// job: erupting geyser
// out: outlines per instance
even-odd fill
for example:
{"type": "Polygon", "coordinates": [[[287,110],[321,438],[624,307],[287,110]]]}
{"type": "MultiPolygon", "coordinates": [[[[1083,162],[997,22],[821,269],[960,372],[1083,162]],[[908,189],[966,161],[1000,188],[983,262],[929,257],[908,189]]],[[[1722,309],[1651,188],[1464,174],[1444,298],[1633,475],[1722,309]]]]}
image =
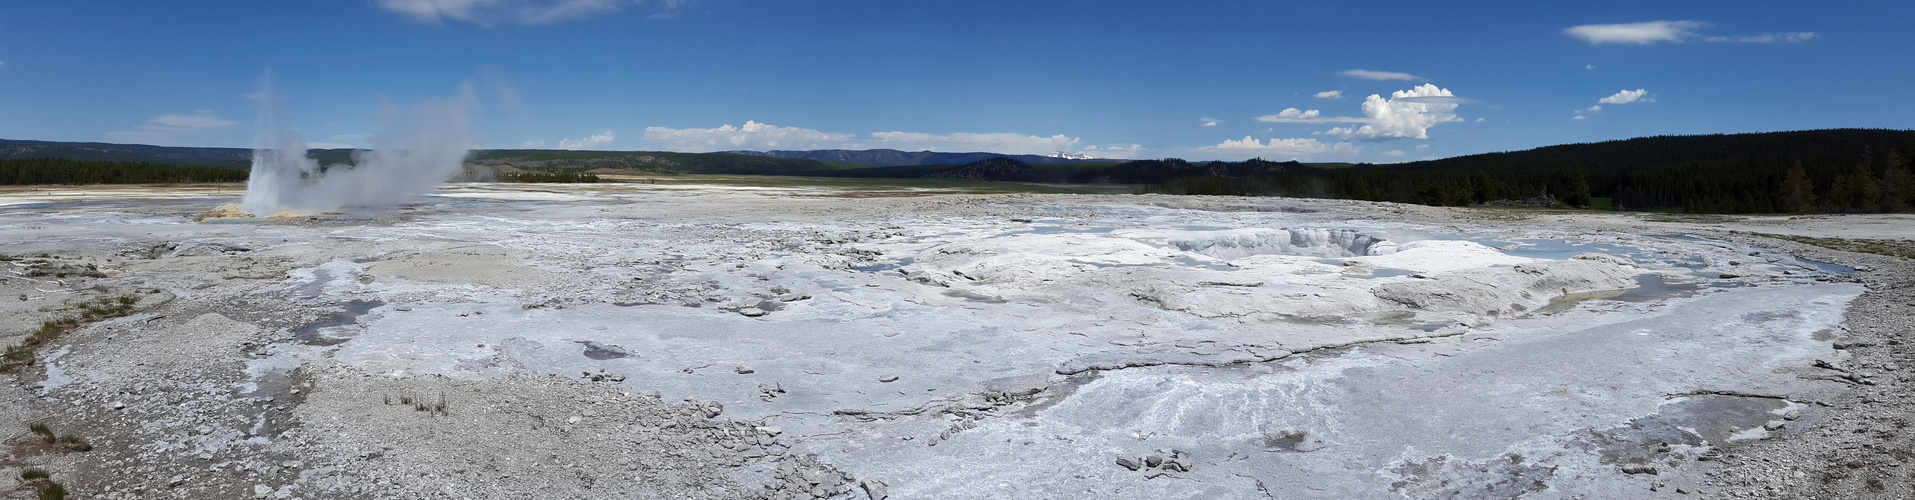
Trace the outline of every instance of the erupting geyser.
{"type": "Polygon", "coordinates": [[[300,135],[288,128],[284,105],[273,89],[269,76],[258,95],[260,113],[250,176],[240,209],[257,216],[316,213],[347,207],[379,206],[405,202],[429,191],[458,174],[475,138],[469,129],[467,117],[479,107],[470,85],[463,86],[456,98],[423,102],[404,112],[389,106],[380,116],[381,132],[367,138],[371,149],[352,152],[352,164],[322,165],[308,154],[308,147],[300,135]]]}

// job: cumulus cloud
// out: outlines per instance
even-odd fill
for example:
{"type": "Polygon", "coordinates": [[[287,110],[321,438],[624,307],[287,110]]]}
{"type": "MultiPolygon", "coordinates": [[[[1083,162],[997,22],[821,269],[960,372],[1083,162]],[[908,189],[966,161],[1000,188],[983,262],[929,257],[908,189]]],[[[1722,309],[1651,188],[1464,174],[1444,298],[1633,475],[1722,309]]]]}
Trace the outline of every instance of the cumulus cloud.
{"type": "Polygon", "coordinates": [[[1586,120],[1587,118],[1586,116],[1578,114],[1579,115],[1575,115],[1570,119],[1575,120],[1586,120]]]}
{"type": "Polygon", "coordinates": [[[1638,89],[1634,91],[1623,90],[1613,95],[1603,98],[1598,101],[1599,104],[1608,104],[1619,105],[1637,102],[1654,102],[1653,98],[1646,97],[1646,90],[1642,89],[1638,89]]]}
{"type": "Polygon", "coordinates": [[[1011,133],[968,133],[934,134],[896,131],[871,133],[865,136],[826,132],[798,127],[782,127],[748,120],[743,126],[726,125],[709,129],[675,129],[663,127],[647,127],[643,140],[651,147],[659,147],[675,151],[698,152],[739,150],[888,149],[915,151],[966,152],[992,152],[1008,154],[1040,154],[1065,153],[1109,157],[1109,151],[1124,151],[1123,147],[1101,149],[1081,148],[1081,139],[1060,134],[1046,137],[1011,133]]]}
{"type": "MultiPolygon", "coordinates": [[[[406,16],[421,22],[459,21],[487,27],[510,24],[529,25],[551,24],[588,18],[617,11],[630,2],[625,0],[376,0],[377,5],[384,10],[406,16]]],[[[685,0],[665,0],[657,2],[666,12],[679,6],[685,0]]]]}
{"type": "Polygon", "coordinates": [[[1306,111],[1295,108],[1287,108],[1277,114],[1260,116],[1254,119],[1260,122],[1273,123],[1342,123],[1361,122],[1363,119],[1331,117],[1321,117],[1320,110],[1310,110],[1306,111]]]}
{"type": "Polygon", "coordinates": [[[1391,157],[1402,157],[1408,155],[1404,151],[1398,150],[1391,150],[1380,153],[1382,156],[1391,157]]]}
{"type": "Polygon", "coordinates": [[[1342,99],[1343,95],[1341,90],[1330,90],[1316,93],[1314,97],[1318,99],[1329,99],[1331,100],[1342,99]]]}
{"type": "Polygon", "coordinates": [[[663,127],[647,127],[644,134],[644,141],[676,151],[705,152],[728,150],[769,150],[774,149],[797,150],[822,149],[847,149],[859,139],[851,134],[835,134],[797,127],[781,127],[748,120],[743,126],[726,125],[709,129],[674,129],[663,127]]]}
{"type": "Polygon", "coordinates": [[[236,125],[235,121],[219,117],[207,110],[199,110],[189,114],[165,114],[153,116],[144,124],[136,126],[131,130],[113,131],[106,134],[107,140],[111,142],[149,144],[161,144],[183,136],[192,136],[206,131],[225,128],[236,125]]]}
{"type": "Polygon", "coordinates": [[[1348,77],[1368,80],[1383,81],[1420,81],[1425,80],[1424,78],[1406,73],[1353,69],[1340,72],[1340,75],[1348,77]]]}
{"type": "Polygon", "coordinates": [[[1272,138],[1267,141],[1261,141],[1249,136],[1239,140],[1226,140],[1217,145],[1199,149],[1197,150],[1232,154],[1233,156],[1254,155],[1271,155],[1300,156],[1318,154],[1341,150],[1346,151],[1352,149],[1348,144],[1326,143],[1313,138],[1298,138],[1288,139],[1272,138]]]}
{"type": "Polygon", "coordinates": [[[610,130],[578,141],[572,141],[568,138],[562,139],[558,142],[558,149],[567,150],[581,150],[593,147],[609,144],[614,141],[614,134],[610,130]]]}
{"type": "Polygon", "coordinates": [[[1647,45],[1658,43],[1681,43],[1692,40],[1709,42],[1766,43],[1798,43],[1819,37],[1813,32],[1795,32],[1763,33],[1755,35],[1720,36],[1705,36],[1696,31],[1710,25],[1701,22],[1660,20],[1640,23],[1580,25],[1564,29],[1565,34],[1592,44],[1624,44],[1647,45]]]}
{"type": "Polygon", "coordinates": [[[1471,101],[1454,96],[1450,91],[1431,84],[1425,84],[1411,89],[1393,92],[1388,99],[1376,94],[1370,95],[1362,105],[1364,117],[1323,117],[1316,111],[1301,111],[1291,108],[1277,114],[1258,117],[1258,121],[1282,123],[1346,123],[1352,126],[1335,127],[1317,134],[1339,136],[1345,140],[1360,141],[1383,141],[1397,139],[1428,139],[1427,131],[1437,124],[1464,121],[1454,113],[1459,105],[1471,101]]]}
{"type": "Polygon", "coordinates": [[[1601,105],[1595,105],[1580,111],[1580,112],[1595,113],[1600,113],[1603,109],[1601,105]]]}
{"type": "Polygon", "coordinates": [[[1217,126],[1223,122],[1217,119],[1209,118],[1200,118],[1200,127],[1213,127],[1217,126]]]}

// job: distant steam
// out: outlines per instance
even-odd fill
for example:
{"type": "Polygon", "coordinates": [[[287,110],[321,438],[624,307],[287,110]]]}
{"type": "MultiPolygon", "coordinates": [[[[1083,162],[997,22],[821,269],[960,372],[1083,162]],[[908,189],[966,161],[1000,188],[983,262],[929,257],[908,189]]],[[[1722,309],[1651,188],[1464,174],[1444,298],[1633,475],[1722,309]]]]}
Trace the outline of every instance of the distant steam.
{"type": "Polygon", "coordinates": [[[479,108],[471,85],[462,86],[456,98],[423,102],[406,111],[389,106],[380,116],[381,131],[367,138],[371,151],[353,151],[353,165],[322,165],[308,155],[308,147],[300,135],[288,129],[284,103],[273,88],[269,74],[258,96],[260,111],[250,177],[241,207],[245,212],[263,217],[284,214],[309,214],[350,207],[370,207],[397,204],[413,200],[462,172],[463,163],[476,139],[468,124],[468,116],[479,108]]]}

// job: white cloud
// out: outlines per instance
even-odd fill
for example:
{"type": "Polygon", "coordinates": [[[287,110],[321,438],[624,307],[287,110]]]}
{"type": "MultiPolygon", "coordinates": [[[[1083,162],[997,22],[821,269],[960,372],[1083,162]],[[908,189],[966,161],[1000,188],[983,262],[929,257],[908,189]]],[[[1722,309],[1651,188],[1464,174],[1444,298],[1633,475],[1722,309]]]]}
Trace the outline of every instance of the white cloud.
{"type": "Polygon", "coordinates": [[[1584,25],[1563,29],[1565,34],[1592,44],[1616,43],[1645,45],[1661,42],[1679,43],[1685,39],[1694,36],[1694,31],[1706,24],[1692,21],[1665,21],[1639,23],[1584,25]]]}
{"type": "Polygon", "coordinates": [[[1077,149],[1080,140],[1062,135],[1044,137],[1005,133],[978,134],[974,133],[957,133],[944,135],[902,132],[880,132],[871,134],[871,138],[876,140],[876,147],[912,151],[921,150],[956,152],[984,151],[1009,154],[1047,154],[1055,152],[1068,152],[1077,149]]]}
{"type": "Polygon", "coordinates": [[[1763,33],[1755,35],[1721,36],[1706,36],[1699,34],[1697,30],[1707,27],[1708,23],[1689,21],[1677,21],[1662,20],[1642,23],[1583,25],[1564,29],[1565,34],[1592,44],[1603,44],[1607,43],[1648,45],[1656,43],[1681,43],[1692,40],[1709,42],[1764,43],[1800,43],[1820,36],[1811,32],[1795,32],[1763,33]]]}
{"type": "Polygon", "coordinates": [[[827,132],[797,127],[784,127],[750,121],[741,126],[726,125],[709,129],[674,129],[663,127],[648,127],[643,135],[648,147],[658,147],[674,151],[701,152],[738,150],[890,149],[913,151],[968,152],[991,152],[1009,154],[1048,154],[1061,152],[1105,157],[1111,149],[1080,148],[1081,139],[1059,134],[1047,137],[1008,133],[968,133],[934,134],[896,131],[872,133],[866,136],[827,132]]]}
{"type": "Polygon", "coordinates": [[[204,129],[221,128],[233,126],[236,122],[218,117],[206,110],[200,110],[188,115],[172,114],[156,115],[149,120],[152,124],[179,129],[204,129]]]}
{"type": "Polygon", "coordinates": [[[1088,146],[1080,153],[1095,158],[1126,159],[1137,158],[1147,149],[1139,145],[1131,144],[1129,145],[1113,145],[1102,148],[1095,146],[1088,146]]]}
{"type": "MultiPolygon", "coordinates": [[[[377,5],[384,10],[407,16],[421,22],[461,21],[487,27],[510,24],[527,25],[551,24],[582,19],[617,11],[630,2],[623,0],[377,0],[377,5]]],[[[681,4],[684,0],[666,0],[658,3],[668,11],[681,4]]]]}
{"type": "Polygon", "coordinates": [[[1392,150],[1379,153],[1383,156],[1392,157],[1402,157],[1408,155],[1404,151],[1398,150],[1392,150]]]}
{"type": "Polygon", "coordinates": [[[1198,149],[1198,151],[1205,151],[1237,155],[1246,154],[1262,155],[1267,154],[1294,156],[1321,154],[1333,151],[1347,151],[1352,149],[1348,144],[1336,143],[1326,143],[1313,138],[1296,138],[1288,139],[1272,138],[1265,142],[1246,135],[1242,140],[1226,140],[1217,145],[1198,149]]]}
{"type": "Polygon", "coordinates": [[[737,127],[726,125],[710,129],[673,129],[662,127],[647,127],[643,136],[646,142],[664,147],[672,151],[705,152],[728,150],[772,150],[851,149],[859,138],[850,134],[836,134],[795,127],[781,127],[748,120],[743,126],[737,127]]]}
{"type": "Polygon", "coordinates": [[[189,114],[165,114],[153,116],[144,124],[135,126],[133,130],[115,131],[106,133],[106,139],[111,142],[146,144],[161,144],[183,135],[195,135],[202,132],[234,126],[234,121],[218,117],[208,110],[199,110],[189,114]]]}
{"type": "Polygon", "coordinates": [[[1427,130],[1441,123],[1463,121],[1454,112],[1462,101],[1455,99],[1441,99],[1419,102],[1417,98],[1455,98],[1450,91],[1431,84],[1425,84],[1408,90],[1393,92],[1389,100],[1372,93],[1361,106],[1365,116],[1360,127],[1338,127],[1324,133],[1342,136],[1346,140],[1369,141],[1380,141],[1396,139],[1428,139],[1427,130]]]}
{"type": "Polygon", "coordinates": [[[1341,90],[1330,90],[1316,93],[1314,97],[1318,99],[1329,99],[1333,100],[1338,99],[1342,99],[1343,95],[1341,90]]]}
{"type": "Polygon", "coordinates": [[[1287,108],[1277,114],[1260,116],[1254,119],[1260,122],[1273,123],[1344,123],[1361,122],[1361,119],[1332,117],[1328,118],[1320,117],[1320,110],[1312,110],[1304,111],[1297,108],[1287,108]]]}
{"type": "Polygon", "coordinates": [[[614,140],[614,134],[610,130],[578,141],[570,141],[569,138],[559,140],[557,148],[565,150],[580,150],[612,143],[614,140]]]}
{"type": "Polygon", "coordinates": [[[1426,150],[1432,147],[1428,144],[1420,144],[1414,147],[1414,149],[1421,151],[1422,150],[1426,150]]]}
{"type": "Polygon", "coordinates": [[[1728,37],[1718,36],[1703,37],[1705,41],[1716,42],[1761,43],[1798,43],[1819,37],[1815,32],[1784,32],[1782,33],[1763,33],[1756,35],[1748,35],[1728,37]]]}
{"type": "Polygon", "coordinates": [[[1323,117],[1318,110],[1303,111],[1296,108],[1288,108],[1277,114],[1257,117],[1256,121],[1274,123],[1340,123],[1353,125],[1336,127],[1312,134],[1341,136],[1344,140],[1365,141],[1381,141],[1397,139],[1428,139],[1427,130],[1441,123],[1464,121],[1453,112],[1459,105],[1475,101],[1454,96],[1450,91],[1431,84],[1425,84],[1405,91],[1395,91],[1388,100],[1377,94],[1371,94],[1361,106],[1365,117],[1323,117]]]}
{"type": "Polygon", "coordinates": [[[1578,114],[1579,115],[1575,115],[1570,119],[1575,120],[1586,120],[1587,118],[1586,116],[1578,114]]]}
{"type": "Polygon", "coordinates": [[[1353,69],[1340,72],[1339,74],[1343,76],[1367,80],[1386,81],[1421,81],[1426,79],[1421,77],[1404,73],[1353,69]]]}
{"type": "Polygon", "coordinates": [[[1487,121],[1486,120],[1486,118],[1480,117],[1475,120],[1475,121],[1479,123],[1487,121]]]}
{"type": "Polygon", "coordinates": [[[1619,105],[1637,102],[1654,102],[1653,98],[1646,97],[1646,90],[1642,89],[1638,89],[1634,91],[1622,90],[1616,94],[1600,99],[1598,104],[1608,104],[1619,105]]]}
{"type": "Polygon", "coordinates": [[[1596,67],[1592,64],[1588,65],[1584,67],[1588,70],[1594,70],[1596,67]]]}
{"type": "Polygon", "coordinates": [[[312,143],[307,143],[306,146],[310,149],[356,149],[354,145],[344,143],[324,142],[316,142],[312,143]]]}
{"type": "Polygon", "coordinates": [[[1209,118],[1200,118],[1200,127],[1213,127],[1217,126],[1223,122],[1217,119],[1209,118]]]}
{"type": "Polygon", "coordinates": [[[524,141],[520,147],[524,149],[543,149],[546,144],[544,141],[524,141]]]}
{"type": "Polygon", "coordinates": [[[1595,105],[1588,108],[1579,111],[1579,112],[1596,113],[1600,113],[1603,109],[1601,105],[1595,105]]]}

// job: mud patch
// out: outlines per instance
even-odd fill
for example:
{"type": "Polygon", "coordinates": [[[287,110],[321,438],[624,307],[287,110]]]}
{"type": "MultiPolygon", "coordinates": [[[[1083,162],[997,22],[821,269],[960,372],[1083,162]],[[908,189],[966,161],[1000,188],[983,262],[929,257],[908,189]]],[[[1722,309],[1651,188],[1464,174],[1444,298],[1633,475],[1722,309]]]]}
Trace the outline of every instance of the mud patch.
{"type": "Polygon", "coordinates": [[[382,301],[353,300],[340,305],[345,310],[331,315],[328,320],[296,329],[293,333],[296,341],[302,344],[324,346],[336,345],[350,340],[350,338],[328,337],[320,335],[321,330],[346,326],[356,324],[359,317],[378,307],[385,305],[382,301]]]}
{"type": "Polygon", "coordinates": [[[1449,455],[1437,456],[1418,461],[1403,461],[1385,470],[1386,474],[1393,475],[1398,479],[1391,483],[1393,490],[1411,498],[1472,499],[1508,499],[1547,489],[1547,481],[1553,477],[1556,467],[1531,464],[1521,455],[1511,454],[1479,462],[1462,460],[1449,455]]]}
{"type": "Polygon", "coordinates": [[[588,358],[596,360],[604,360],[624,358],[632,355],[629,352],[620,346],[599,344],[592,341],[578,341],[584,348],[583,355],[588,358]]]}

